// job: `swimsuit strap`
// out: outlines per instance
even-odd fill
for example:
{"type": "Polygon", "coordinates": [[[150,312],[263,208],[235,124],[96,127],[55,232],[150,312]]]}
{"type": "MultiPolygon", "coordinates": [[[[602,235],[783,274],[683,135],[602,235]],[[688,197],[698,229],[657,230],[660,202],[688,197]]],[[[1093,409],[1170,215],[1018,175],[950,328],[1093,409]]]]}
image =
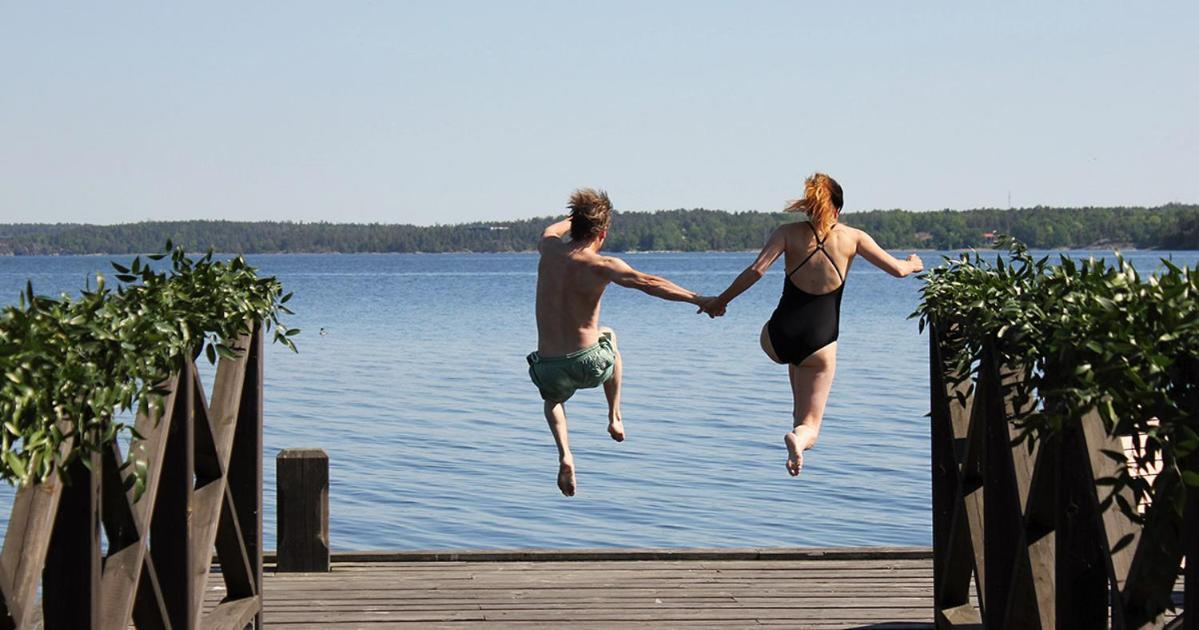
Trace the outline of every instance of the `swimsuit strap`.
{"type": "MultiPolygon", "coordinates": [[[[825,239],[821,239],[817,233],[813,224],[809,220],[807,223],[812,231],[813,235],[816,240],[816,246],[814,250],[790,272],[787,275],[788,278],[807,263],[817,252],[822,252],[832,265],[842,283],[844,283],[844,278],[835,261],[827,251],[825,247],[825,242],[827,239],[827,232],[825,239]]],[[[832,228],[829,231],[831,234],[832,228]]]]}

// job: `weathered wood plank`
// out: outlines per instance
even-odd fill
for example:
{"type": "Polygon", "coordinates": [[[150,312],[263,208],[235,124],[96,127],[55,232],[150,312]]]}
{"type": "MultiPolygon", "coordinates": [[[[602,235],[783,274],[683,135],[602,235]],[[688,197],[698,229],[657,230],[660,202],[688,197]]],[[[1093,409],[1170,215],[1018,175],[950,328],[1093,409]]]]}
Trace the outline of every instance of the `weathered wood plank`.
{"type": "Polygon", "coordinates": [[[201,627],[207,630],[239,630],[245,627],[262,610],[262,601],[258,595],[246,598],[238,599],[222,602],[204,616],[201,627]]]}
{"type": "MultiPolygon", "coordinates": [[[[874,624],[930,624],[933,620],[932,560],[893,559],[874,560],[731,561],[703,560],[508,562],[393,563],[333,565],[331,573],[269,573],[264,584],[264,610],[273,626],[334,628],[404,625],[415,627],[478,625],[485,627],[664,627],[751,626],[766,623],[794,627],[850,627],[874,624]]],[[[226,595],[216,586],[205,593],[208,610],[213,610],[226,595]]]]}

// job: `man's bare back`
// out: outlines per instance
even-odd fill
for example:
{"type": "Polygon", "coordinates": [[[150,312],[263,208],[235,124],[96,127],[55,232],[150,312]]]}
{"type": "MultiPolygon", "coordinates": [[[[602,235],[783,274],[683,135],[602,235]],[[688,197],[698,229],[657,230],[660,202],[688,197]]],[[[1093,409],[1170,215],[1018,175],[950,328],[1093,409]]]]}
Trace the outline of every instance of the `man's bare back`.
{"type": "Polygon", "coordinates": [[[599,336],[599,318],[601,298],[609,282],[602,270],[603,258],[584,245],[564,242],[559,238],[550,238],[542,245],[538,271],[536,314],[538,333],[538,352],[543,356],[560,356],[595,344],[599,336]]]}

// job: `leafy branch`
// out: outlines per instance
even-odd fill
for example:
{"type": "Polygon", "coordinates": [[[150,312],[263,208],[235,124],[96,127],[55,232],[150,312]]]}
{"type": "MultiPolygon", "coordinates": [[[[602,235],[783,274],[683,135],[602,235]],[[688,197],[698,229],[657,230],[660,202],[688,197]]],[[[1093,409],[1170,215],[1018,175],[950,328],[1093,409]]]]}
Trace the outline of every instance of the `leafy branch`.
{"type": "Polygon", "coordinates": [[[275,340],[295,352],[294,336],[300,331],[282,324],[280,315],[293,313],[284,305],[290,298],[275,277],[261,277],[240,256],[227,261],[214,260],[212,251],[195,260],[169,241],[162,253],[134,258],[129,266],[112,263],[118,285],[113,290],[101,273],[77,298],[64,294],[57,298],[37,295],[29,282],[16,305],[0,310],[0,369],[6,377],[0,383],[0,476],[12,484],[43,480],[80,457],[98,451],[134,428],[114,420],[116,413],[137,410],[140,414],[161,411],[162,401],[161,383],[203,352],[210,362],[245,351],[230,344],[259,321],[275,340]]]}
{"type": "Polygon", "coordinates": [[[1087,413],[1098,411],[1111,435],[1131,438],[1134,445],[1131,470],[1123,453],[1108,455],[1120,465],[1116,476],[1103,482],[1109,489],[1104,506],[1115,502],[1131,519],[1142,520],[1134,505],[1146,501],[1167,506],[1180,515],[1186,491],[1199,492],[1199,294],[1196,283],[1199,267],[1188,269],[1164,259],[1157,273],[1144,278],[1118,254],[1113,265],[1093,258],[1079,262],[1063,255],[1055,266],[1045,258],[1035,260],[1021,243],[1009,238],[1002,240],[1008,251],[991,262],[976,254],[963,254],[928,272],[917,312],[921,328],[934,323],[946,338],[955,373],[966,380],[976,373],[984,345],[989,345],[1000,364],[1024,367],[1028,377],[1015,384],[1017,401],[1033,399],[1029,412],[1013,420],[1020,428],[1020,438],[1030,444],[1076,425],[1087,413]],[[1159,461],[1163,471],[1151,482],[1132,469],[1147,469],[1159,461]],[[1121,495],[1128,488],[1136,499],[1131,503],[1121,495]]]}

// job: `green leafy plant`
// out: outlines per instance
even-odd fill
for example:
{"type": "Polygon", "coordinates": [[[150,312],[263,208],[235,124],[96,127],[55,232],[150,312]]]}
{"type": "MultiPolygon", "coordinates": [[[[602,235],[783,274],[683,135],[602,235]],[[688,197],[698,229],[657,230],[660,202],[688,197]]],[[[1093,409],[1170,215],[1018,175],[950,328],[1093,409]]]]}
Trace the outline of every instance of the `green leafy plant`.
{"type": "Polygon", "coordinates": [[[922,327],[936,324],[950,352],[954,371],[962,378],[971,378],[986,345],[1001,364],[1021,367],[1028,376],[1016,384],[1018,399],[1036,397],[1025,416],[1011,419],[1020,427],[1020,438],[1032,444],[1079,422],[1085,414],[1097,409],[1112,435],[1132,438],[1134,468],[1145,469],[1160,461],[1163,470],[1152,482],[1132,471],[1123,453],[1107,453],[1120,466],[1116,477],[1102,481],[1112,489],[1104,499],[1105,507],[1114,502],[1133,520],[1143,520],[1134,503],[1149,501],[1180,516],[1186,491],[1199,492],[1199,291],[1195,285],[1199,269],[1182,268],[1165,259],[1159,272],[1144,278],[1117,253],[1114,264],[1092,258],[1079,262],[1063,255],[1055,266],[1046,258],[1034,259],[1020,242],[1005,237],[1006,254],[991,262],[976,254],[965,254],[925,273],[921,304],[915,313],[922,327]],[[1121,492],[1131,488],[1135,501],[1130,503],[1121,492]]]}
{"type": "Polygon", "coordinates": [[[0,310],[0,418],[3,422],[0,444],[0,476],[12,484],[43,480],[80,457],[96,451],[134,429],[114,419],[118,411],[150,412],[162,407],[162,384],[186,363],[204,354],[211,363],[244,350],[230,345],[257,322],[274,334],[274,340],[295,351],[293,336],[300,331],[280,323],[280,315],[292,313],[284,304],[290,299],[275,277],[261,277],[240,256],[227,261],[215,260],[212,251],[195,260],[169,242],[163,252],[146,258],[135,257],[129,266],[113,263],[117,285],[113,290],[102,274],[75,298],[65,294],[57,298],[37,295],[29,282],[17,305],[0,310]]]}

